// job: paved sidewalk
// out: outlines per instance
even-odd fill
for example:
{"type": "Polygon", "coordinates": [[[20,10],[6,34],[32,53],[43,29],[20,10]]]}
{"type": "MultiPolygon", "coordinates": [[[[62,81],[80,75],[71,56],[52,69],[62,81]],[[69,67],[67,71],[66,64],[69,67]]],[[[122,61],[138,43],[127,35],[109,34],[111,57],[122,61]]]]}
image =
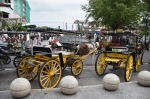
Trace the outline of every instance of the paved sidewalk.
{"type": "MultiPolygon", "coordinates": [[[[129,82],[127,83],[121,83],[119,86],[118,90],[114,91],[108,91],[103,88],[103,85],[87,86],[78,87],[78,90],[76,94],[70,95],[66,95],[60,92],[59,88],[49,89],[50,90],[38,89],[32,89],[29,95],[21,99],[150,99],[150,87],[144,87],[140,85],[136,82],[129,82]]],[[[5,91],[1,91],[0,94],[0,98],[3,99],[14,99],[11,95],[9,90],[5,91]]]]}

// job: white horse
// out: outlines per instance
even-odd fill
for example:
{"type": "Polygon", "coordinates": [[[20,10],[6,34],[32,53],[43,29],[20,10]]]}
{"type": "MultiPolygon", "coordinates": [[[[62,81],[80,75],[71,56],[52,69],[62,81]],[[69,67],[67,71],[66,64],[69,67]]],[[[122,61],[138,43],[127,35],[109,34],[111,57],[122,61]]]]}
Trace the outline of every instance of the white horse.
{"type": "MultiPolygon", "coordinates": [[[[90,50],[85,54],[83,55],[89,54],[87,53],[93,50],[95,50],[96,52],[96,50],[99,46],[99,42],[92,42],[90,43],[83,43],[88,47],[85,47],[89,49],[86,50],[90,50]]],[[[90,54],[91,58],[91,63],[93,67],[94,65],[95,52],[94,52],[90,54]]],[[[77,50],[75,54],[77,54],[79,51],[84,50],[86,49],[84,48],[81,48],[82,43],[81,45],[77,45],[76,48],[77,50]]],[[[58,41],[53,43],[57,46],[62,46],[62,44],[58,41]]],[[[53,49],[53,45],[48,45],[44,47],[49,47],[52,51],[53,49]]],[[[62,48],[61,50],[63,50],[62,48]]],[[[84,52],[86,51],[82,51],[84,52]]],[[[80,55],[80,54],[79,53],[79,55],[80,55]]]]}
{"type": "Polygon", "coordinates": [[[61,47],[61,49],[62,51],[63,49],[61,46],[63,45],[58,41],[57,42],[53,42],[51,45],[47,45],[44,47],[47,47],[51,49],[52,50],[53,50],[57,47],[61,47]]]}

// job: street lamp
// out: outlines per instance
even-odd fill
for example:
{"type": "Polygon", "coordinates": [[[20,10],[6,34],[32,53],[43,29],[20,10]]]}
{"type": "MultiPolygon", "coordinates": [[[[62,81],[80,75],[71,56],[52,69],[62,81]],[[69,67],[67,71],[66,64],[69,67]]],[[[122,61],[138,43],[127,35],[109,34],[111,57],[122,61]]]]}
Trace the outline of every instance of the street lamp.
{"type": "Polygon", "coordinates": [[[149,36],[148,31],[148,24],[149,18],[149,14],[146,15],[146,21],[145,19],[146,24],[145,31],[145,35],[144,40],[145,38],[144,42],[145,48],[146,46],[147,51],[149,51],[149,44],[148,46],[149,42],[147,45],[146,40],[147,39],[146,36],[149,36]]]}
{"type": "Polygon", "coordinates": [[[72,32],[74,29],[74,24],[72,24],[72,32]]]}

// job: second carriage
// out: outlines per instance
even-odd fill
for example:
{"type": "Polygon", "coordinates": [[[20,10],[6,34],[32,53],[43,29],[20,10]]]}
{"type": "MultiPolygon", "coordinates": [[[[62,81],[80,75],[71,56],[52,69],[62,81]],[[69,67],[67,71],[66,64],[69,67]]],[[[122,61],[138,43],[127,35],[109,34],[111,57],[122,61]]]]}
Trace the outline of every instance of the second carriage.
{"type": "Polygon", "coordinates": [[[124,73],[125,82],[126,81],[130,81],[133,69],[134,70],[137,72],[138,70],[139,72],[140,66],[142,63],[142,58],[145,50],[144,46],[142,42],[140,42],[139,37],[137,34],[130,31],[125,32],[121,31],[123,32],[110,31],[112,32],[104,32],[102,35],[104,40],[103,45],[105,49],[104,50],[104,51],[99,54],[96,60],[95,66],[95,70],[98,75],[102,75],[104,74],[107,67],[108,66],[113,66],[113,69],[116,70],[120,68],[125,68],[124,73]]]}

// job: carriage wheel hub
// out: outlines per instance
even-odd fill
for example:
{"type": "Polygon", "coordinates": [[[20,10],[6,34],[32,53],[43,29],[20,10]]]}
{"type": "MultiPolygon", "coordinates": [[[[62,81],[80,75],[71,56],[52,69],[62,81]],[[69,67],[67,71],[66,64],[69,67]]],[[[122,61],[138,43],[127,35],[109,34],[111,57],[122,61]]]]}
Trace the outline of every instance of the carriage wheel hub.
{"type": "Polygon", "coordinates": [[[50,70],[52,71],[48,71],[50,72],[48,73],[50,77],[54,76],[54,71],[50,70]]]}

